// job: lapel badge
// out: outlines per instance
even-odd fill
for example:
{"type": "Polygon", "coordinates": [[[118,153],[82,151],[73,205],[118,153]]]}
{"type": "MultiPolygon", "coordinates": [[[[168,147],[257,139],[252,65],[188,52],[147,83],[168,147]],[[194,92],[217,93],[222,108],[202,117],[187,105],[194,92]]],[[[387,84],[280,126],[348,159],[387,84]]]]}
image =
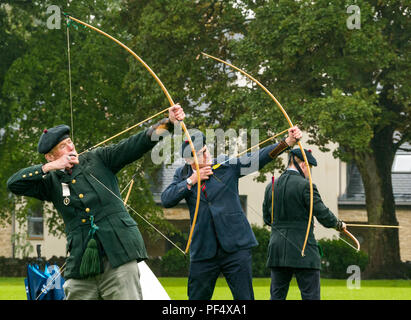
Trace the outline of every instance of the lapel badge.
{"type": "Polygon", "coordinates": [[[69,197],[65,197],[63,201],[64,205],[67,205],[65,206],[69,205],[70,201],[70,198],[69,197]]]}

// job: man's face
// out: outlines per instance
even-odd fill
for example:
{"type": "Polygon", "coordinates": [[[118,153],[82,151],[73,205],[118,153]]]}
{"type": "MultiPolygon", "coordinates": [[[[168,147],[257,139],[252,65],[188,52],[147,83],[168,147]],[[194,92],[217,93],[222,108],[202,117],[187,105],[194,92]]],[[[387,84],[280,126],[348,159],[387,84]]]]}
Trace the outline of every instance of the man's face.
{"type": "MultiPolygon", "coordinates": [[[[212,163],[212,158],[207,146],[205,146],[196,152],[200,168],[207,166],[210,166],[212,163]]],[[[186,162],[191,165],[195,164],[194,163],[194,158],[186,158],[186,162]]]]}
{"type": "Polygon", "coordinates": [[[45,155],[47,160],[50,162],[56,160],[65,155],[73,155],[77,156],[77,152],[73,143],[70,138],[67,138],[63,140],[52,149],[49,153],[45,155]]]}

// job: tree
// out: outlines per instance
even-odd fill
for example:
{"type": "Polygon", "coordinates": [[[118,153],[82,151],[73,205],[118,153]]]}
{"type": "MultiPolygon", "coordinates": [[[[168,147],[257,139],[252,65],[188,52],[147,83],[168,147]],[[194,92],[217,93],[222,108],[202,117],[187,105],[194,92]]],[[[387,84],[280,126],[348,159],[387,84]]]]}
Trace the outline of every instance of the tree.
{"type": "MultiPolygon", "coordinates": [[[[219,69],[212,70],[206,67],[200,58],[201,51],[224,51],[228,49],[229,36],[244,29],[244,18],[240,10],[234,7],[235,1],[181,1],[177,0],[161,1],[139,1],[125,0],[123,15],[128,31],[134,35],[133,44],[141,55],[147,58],[148,65],[153,65],[170,92],[176,102],[180,102],[188,113],[187,122],[189,126],[203,128],[217,124],[224,126],[229,123],[230,115],[226,113],[226,107],[230,102],[225,99],[227,95],[226,91],[227,75],[221,73],[219,69]],[[207,116],[203,115],[204,106],[207,106],[207,116]]],[[[150,105],[160,104],[164,99],[163,95],[159,90],[156,96],[152,88],[157,84],[134,82],[129,86],[144,87],[144,95],[150,105]]]]}
{"type": "MultiPolygon", "coordinates": [[[[65,18],[61,16],[61,28],[52,29],[46,24],[50,15],[46,9],[52,4],[58,6],[62,12],[67,12],[97,26],[125,42],[131,36],[121,27],[119,4],[115,1],[100,2],[91,4],[87,1],[65,2],[67,1],[53,1],[53,3],[43,2],[30,3],[24,2],[2,5],[1,17],[5,26],[4,39],[10,42],[5,44],[10,50],[2,52],[2,57],[10,57],[1,70],[2,89],[1,114],[7,115],[2,122],[1,159],[4,164],[0,170],[1,180],[5,182],[12,174],[22,167],[45,162],[44,158],[37,153],[37,142],[42,130],[62,123],[71,124],[70,113],[67,36],[65,18]],[[7,39],[14,39],[18,46],[7,39]]],[[[131,58],[123,49],[113,42],[93,31],[72,23],[69,27],[74,124],[74,141],[79,152],[153,114],[152,105],[144,105],[138,94],[131,96],[124,80],[130,67],[131,58]]],[[[161,229],[175,230],[161,219],[161,211],[155,203],[151,194],[147,175],[154,174],[156,168],[147,156],[136,165],[127,166],[119,175],[120,186],[124,187],[134,173],[136,177],[132,194],[129,203],[151,217],[151,221],[161,229]]],[[[0,190],[0,201],[6,210],[0,212],[1,220],[10,220],[10,215],[16,208],[17,201],[24,206],[15,212],[18,221],[26,220],[25,200],[20,197],[11,196],[4,183],[0,190]]],[[[49,231],[58,235],[62,233],[64,227],[57,213],[53,212],[48,222],[49,231]]],[[[147,73],[141,75],[140,81],[152,81],[151,75],[147,73]]],[[[150,227],[142,223],[141,227],[152,233],[150,227]]],[[[127,79],[136,81],[136,76],[129,75],[127,79]]]]}
{"type": "MultiPolygon", "coordinates": [[[[128,43],[157,73],[176,102],[181,102],[186,111],[188,128],[258,128],[263,138],[288,126],[284,118],[263,91],[253,85],[238,86],[238,74],[224,65],[200,56],[203,51],[232,62],[256,77],[269,88],[284,106],[292,119],[310,134],[311,141],[325,151],[327,142],[334,142],[340,146],[333,154],[345,161],[354,161],[360,171],[365,189],[368,221],[377,224],[397,224],[391,180],[391,166],[396,151],[403,142],[410,140],[410,68],[409,10],[403,1],[356,1],[360,13],[360,29],[347,28],[347,21],[353,13],[346,13],[351,1],[302,0],[258,1],[201,1],[159,0],[141,1],[123,0],[120,5],[115,0],[88,7],[86,1],[71,2],[69,8],[62,6],[75,16],[82,17],[128,43]]],[[[80,143],[97,134],[103,138],[113,132],[132,124],[136,114],[148,116],[168,105],[164,95],[153,80],[140,65],[107,40],[80,28],[72,31],[73,93],[75,110],[81,110],[75,122],[80,143]],[[94,126],[87,126],[92,118],[94,126]]],[[[9,97],[1,112],[8,108],[9,120],[1,143],[2,159],[9,167],[0,169],[0,175],[4,177],[23,161],[34,154],[33,139],[22,134],[36,135],[41,128],[38,123],[66,122],[68,93],[65,37],[62,31],[39,30],[29,25],[17,28],[28,50],[24,55],[18,54],[6,73],[2,92],[9,97]],[[44,104],[49,109],[44,113],[44,104]]],[[[400,263],[398,230],[371,230],[369,241],[369,276],[397,276],[391,273],[400,263]]],[[[131,201],[143,201],[144,209],[155,210],[146,179],[138,179],[140,190],[131,201]]],[[[36,3],[26,14],[44,18],[45,4],[36,3]]],[[[137,171],[140,175],[151,167],[145,162],[137,171]]],[[[130,172],[130,167],[121,174],[121,182],[130,172]]],[[[262,172],[272,170],[276,164],[270,164],[262,172]]],[[[2,203],[6,202],[7,194],[1,193],[2,203]]],[[[78,145],[81,150],[91,145],[78,145]]]]}
{"type": "MultiPolygon", "coordinates": [[[[283,117],[264,92],[252,84],[239,87],[237,73],[223,65],[199,56],[201,50],[232,62],[255,76],[270,89],[286,108],[295,123],[299,123],[310,134],[311,142],[317,144],[325,152],[327,142],[334,142],[340,146],[333,154],[345,161],[354,161],[361,173],[366,193],[366,204],[369,223],[397,224],[390,171],[395,152],[403,142],[410,140],[409,71],[409,11],[402,1],[357,1],[356,5],[360,10],[360,29],[347,28],[347,22],[352,23],[352,11],[347,12],[347,7],[352,4],[345,1],[220,1],[185,2],[171,0],[167,1],[125,1],[128,32],[136,35],[135,44],[161,72],[161,77],[178,101],[182,102],[188,112],[190,126],[208,127],[257,128],[265,135],[280,131],[287,126],[283,117]],[[394,131],[399,139],[393,139],[394,131]]],[[[398,230],[370,230],[369,247],[370,263],[367,271],[369,276],[398,276],[392,273],[400,263],[398,230]]],[[[273,164],[264,168],[263,173],[273,169],[273,164]]]]}
{"type": "MultiPolygon", "coordinates": [[[[246,34],[242,40],[233,42],[230,56],[236,64],[257,75],[261,81],[273,90],[278,98],[310,134],[311,140],[325,150],[326,143],[333,142],[340,145],[333,155],[347,161],[353,160],[360,171],[366,194],[366,206],[369,223],[397,225],[391,178],[391,169],[395,153],[402,144],[411,139],[410,96],[410,13],[404,1],[356,1],[356,5],[361,9],[361,29],[348,29],[346,24],[348,3],[344,1],[289,1],[245,2],[255,15],[248,25],[246,34]]],[[[370,230],[368,239],[370,263],[366,271],[369,277],[392,277],[401,276],[398,229],[370,230]]]]}

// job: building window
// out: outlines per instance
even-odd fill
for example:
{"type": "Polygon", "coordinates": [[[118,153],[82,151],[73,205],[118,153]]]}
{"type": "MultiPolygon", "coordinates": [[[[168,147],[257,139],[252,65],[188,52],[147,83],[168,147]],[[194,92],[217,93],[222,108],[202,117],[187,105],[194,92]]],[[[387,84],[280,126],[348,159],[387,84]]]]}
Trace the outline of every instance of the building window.
{"type": "Polygon", "coordinates": [[[43,224],[43,203],[40,201],[35,201],[34,203],[30,204],[30,206],[28,210],[28,238],[31,239],[43,239],[44,235],[43,224]]]}
{"type": "Polygon", "coordinates": [[[392,172],[397,172],[410,173],[411,171],[411,154],[401,154],[395,156],[392,168],[392,172]]]}

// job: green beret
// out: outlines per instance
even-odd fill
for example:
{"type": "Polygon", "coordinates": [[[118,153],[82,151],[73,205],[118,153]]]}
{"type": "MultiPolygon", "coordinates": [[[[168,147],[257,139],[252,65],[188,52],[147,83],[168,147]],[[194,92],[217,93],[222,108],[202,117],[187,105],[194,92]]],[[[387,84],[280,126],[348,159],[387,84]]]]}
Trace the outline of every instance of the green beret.
{"type": "MultiPolygon", "coordinates": [[[[203,148],[206,143],[206,138],[204,134],[200,131],[196,131],[191,137],[194,147],[197,152],[203,148]]],[[[184,140],[182,144],[181,149],[181,156],[184,158],[192,158],[193,156],[190,145],[188,140],[184,140]]]]}
{"type": "MultiPolygon", "coordinates": [[[[313,166],[317,166],[317,162],[315,158],[313,157],[312,152],[311,150],[304,149],[307,159],[309,164],[313,166]]],[[[292,155],[292,154],[299,158],[302,161],[304,161],[304,158],[300,149],[299,148],[295,148],[290,151],[290,155],[292,155]]]]}
{"type": "Polygon", "coordinates": [[[67,138],[69,138],[70,128],[69,126],[65,125],[58,125],[58,126],[48,129],[44,129],[44,130],[39,140],[38,147],[38,152],[42,154],[46,154],[52,150],[58,143],[67,138]]]}

